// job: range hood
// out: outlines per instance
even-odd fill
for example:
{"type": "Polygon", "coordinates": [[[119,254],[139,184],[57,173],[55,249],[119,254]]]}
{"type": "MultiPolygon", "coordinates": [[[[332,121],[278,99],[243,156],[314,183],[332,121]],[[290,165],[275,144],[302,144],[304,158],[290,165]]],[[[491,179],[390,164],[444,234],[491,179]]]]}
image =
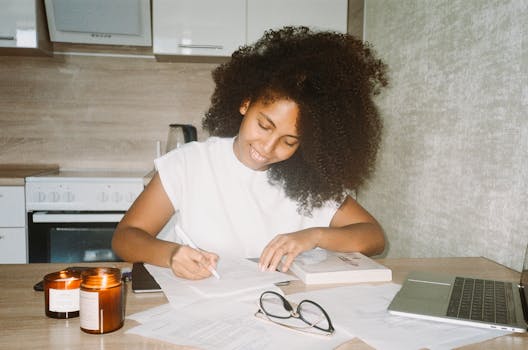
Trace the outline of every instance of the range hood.
{"type": "Polygon", "coordinates": [[[50,37],[50,41],[89,44],[127,45],[136,46],[152,46],[151,25],[151,11],[150,0],[45,0],[46,12],[50,37]]]}

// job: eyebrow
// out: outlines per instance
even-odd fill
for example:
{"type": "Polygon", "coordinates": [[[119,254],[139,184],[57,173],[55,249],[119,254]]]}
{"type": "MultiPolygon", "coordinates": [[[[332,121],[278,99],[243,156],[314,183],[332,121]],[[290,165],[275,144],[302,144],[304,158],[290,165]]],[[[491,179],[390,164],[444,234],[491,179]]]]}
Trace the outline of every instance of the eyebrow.
{"type": "MultiPolygon", "coordinates": [[[[276,128],[276,126],[272,119],[267,115],[261,112],[258,113],[263,117],[275,128],[276,128]]],[[[289,135],[284,135],[287,136],[292,137],[298,139],[301,137],[297,135],[293,135],[287,134],[289,135]]]]}

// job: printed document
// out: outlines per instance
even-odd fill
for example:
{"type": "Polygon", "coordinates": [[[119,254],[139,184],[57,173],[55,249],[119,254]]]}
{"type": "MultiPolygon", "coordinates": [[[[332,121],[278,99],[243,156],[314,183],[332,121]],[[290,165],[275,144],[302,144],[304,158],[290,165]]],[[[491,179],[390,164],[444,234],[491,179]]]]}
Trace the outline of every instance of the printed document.
{"type": "Polygon", "coordinates": [[[275,350],[279,349],[300,350],[324,350],[333,349],[355,336],[338,328],[333,336],[318,336],[287,329],[253,316],[258,309],[257,300],[221,302],[215,299],[206,299],[198,303],[176,310],[169,305],[163,305],[129,317],[143,323],[126,332],[160,340],[174,344],[192,346],[199,349],[232,350],[275,350]]]}
{"type": "Polygon", "coordinates": [[[388,313],[387,308],[392,299],[401,286],[393,283],[386,283],[377,285],[354,285],[287,295],[288,299],[294,302],[304,299],[311,299],[323,305],[335,324],[353,333],[366,343],[378,350],[407,350],[428,348],[432,350],[451,349],[483,341],[507,334],[507,332],[421,320],[396,316],[388,313]]]}

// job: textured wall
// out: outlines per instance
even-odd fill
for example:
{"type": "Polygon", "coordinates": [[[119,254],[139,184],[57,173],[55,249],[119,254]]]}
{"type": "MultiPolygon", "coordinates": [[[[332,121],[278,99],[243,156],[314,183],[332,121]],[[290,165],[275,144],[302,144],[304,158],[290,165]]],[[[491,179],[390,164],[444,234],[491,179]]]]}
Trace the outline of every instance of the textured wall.
{"type": "Polygon", "coordinates": [[[484,256],[516,269],[521,269],[524,250],[528,240],[528,84],[527,74],[528,0],[503,1],[465,0],[449,1],[427,0],[412,1],[366,0],[365,8],[366,14],[365,39],[373,44],[378,53],[390,65],[391,87],[378,99],[385,123],[384,139],[376,174],[370,183],[359,195],[359,199],[383,224],[390,243],[387,255],[391,257],[484,256]]]}

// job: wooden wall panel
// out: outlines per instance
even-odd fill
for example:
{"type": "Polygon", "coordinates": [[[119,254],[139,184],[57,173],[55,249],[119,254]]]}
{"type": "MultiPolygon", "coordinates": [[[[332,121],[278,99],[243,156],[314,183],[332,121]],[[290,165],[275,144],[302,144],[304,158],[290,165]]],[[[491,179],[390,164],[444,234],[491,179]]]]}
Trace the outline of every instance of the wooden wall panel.
{"type": "Polygon", "coordinates": [[[0,163],[47,164],[58,164],[63,168],[131,169],[138,170],[151,169],[156,147],[156,140],[160,140],[164,148],[169,123],[190,123],[198,127],[200,140],[206,137],[200,127],[201,119],[208,105],[213,86],[211,71],[216,64],[196,63],[161,63],[148,58],[75,56],[66,55],[53,57],[0,57],[0,163]]]}

